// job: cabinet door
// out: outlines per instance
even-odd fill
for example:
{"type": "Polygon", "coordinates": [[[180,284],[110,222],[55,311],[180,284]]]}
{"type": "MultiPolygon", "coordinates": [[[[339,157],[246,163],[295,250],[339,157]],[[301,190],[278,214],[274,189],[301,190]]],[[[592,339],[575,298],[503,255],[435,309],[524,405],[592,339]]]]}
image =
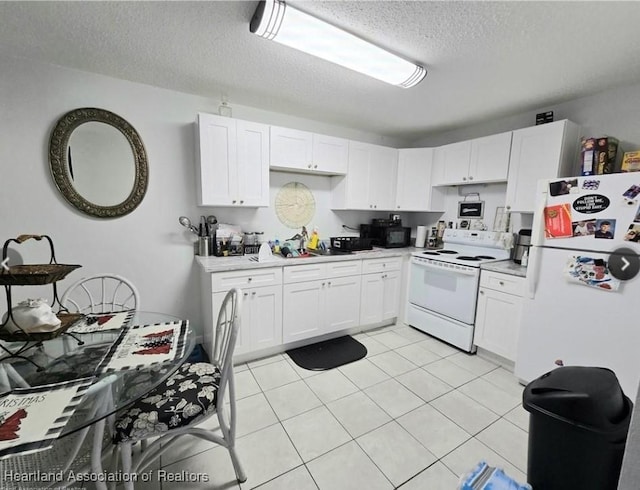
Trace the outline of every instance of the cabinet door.
{"type": "Polygon", "coordinates": [[[237,188],[237,204],[247,206],[269,206],[269,127],[266,125],[238,120],[236,132],[237,136],[237,167],[235,187],[237,188]]]}
{"type": "Polygon", "coordinates": [[[228,206],[232,205],[232,200],[236,198],[236,120],[208,114],[198,114],[199,153],[199,166],[198,205],[217,205],[228,206]]]}
{"type": "Polygon", "coordinates": [[[507,181],[509,166],[509,162],[511,147],[512,132],[507,132],[472,140],[471,151],[471,156],[469,170],[469,181],[474,183],[507,181]]]}
{"type": "Polygon", "coordinates": [[[442,155],[440,159],[438,164],[442,166],[442,184],[453,184],[468,183],[469,168],[471,153],[471,140],[441,146],[435,150],[442,155]]]}
{"type": "MultiPolygon", "coordinates": [[[[256,288],[244,291],[244,298],[245,302],[250,304],[250,311],[249,319],[250,323],[249,336],[249,340],[252,350],[279,345],[282,343],[282,290],[281,286],[273,286],[269,287],[256,288]]],[[[241,321],[245,324],[245,317],[241,321]]]]}
{"type": "Polygon", "coordinates": [[[319,134],[313,134],[312,140],[313,144],[312,158],[313,162],[313,170],[315,171],[337,175],[344,175],[347,173],[348,163],[349,144],[348,140],[319,134]]]}
{"type": "MultiPolygon", "coordinates": [[[[254,321],[254,317],[252,313],[251,304],[248,300],[248,295],[246,290],[244,293],[242,308],[240,313],[242,318],[240,327],[236,341],[236,345],[234,351],[234,355],[243,354],[251,351],[251,326],[254,321]]],[[[221,304],[227,293],[225,292],[213,293],[212,309],[213,324],[211,328],[213,329],[212,338],[215,338],[215,330],[221,304]]]]}
{"type": "Polygon", "coordinates": [[[433,160],[433,148],[415,148],[413,149],[400,149],[398,155],[398,168],[396,194],[396,205],[395,209],[400,210],[423,211],[429,211],[431,208],[431,175],[433,160]]]}
{"type": "Polygon", "coordinates": [[[360,305],[361,283],[361,275],[351,276],[327,279],[324,288],[324,304],[325,320],[324,329],[327,333],[358,326],[359,325],[360,305]]]}
{"type": "Polygon", "coordinates": [[[397,317],[399,312],[400,286],[400,271],[393,271],[391,272],[386,272],[382,275],[383,289],[383,296],[381,320],[384,320],[397,317]]]}
{"type": "Polygon", "coordinates": [[[539,179],[551,179],[557,177],[562,150],[565,121],[545,124],[513,131],[512,146],[509,168],[509,177],[507,186],[506,203],[512,212],[534,212],[537,183],[539,179]]]}
{"type": "Polygon", "coordinates": [[[509,360],[515,361],[516,355],[519,326],[522,307],[522,298],[517,296],[485,288],[481,288],[479,292],[476,316],[476,323],[474,335],[474,343],[480,347],[499,355],[509,360]]]}
{"type": "Polygon", "coordinates": [[[283,288],[283,342],[286,343],[320,335],[322,334],[322,327],[324,320],[324,312],[322,307],[323,301],[323,296],[322,281],[318,280],[294,284],[285,284],[283,288]]]}
{"type": "Polygon", "coordinates": [[[344,199],[346,209],[369,209],[370,205],[369,200],[369,190],[368,186],[369,178],[369,165],[372,145],[350,141],[349,144],[348,171],[345,200],[344,199]]]}
{"type": "Polygon", "coordinates": [[[398,150],[393,148],[372,145],[369,172],[369,202],[370,208],[381,210],[391,210],[395,209],[395,202],[398,156],[398,150]]]}
{"type": "Polygon", "coordinates": [[[270,131],[270,167],[298,170],[310,170],[312,163],[312,133],[283,127],[271,126],[270,131]]]}
{"type": "Polygon", "coordinates": [[[368,274],[362,275],[362,282],[360,308],[360,325],[366,325],[376,323],[382,321],[382,313],[384,301],[384,285],[381,272],[374,274],[368,274]]]}

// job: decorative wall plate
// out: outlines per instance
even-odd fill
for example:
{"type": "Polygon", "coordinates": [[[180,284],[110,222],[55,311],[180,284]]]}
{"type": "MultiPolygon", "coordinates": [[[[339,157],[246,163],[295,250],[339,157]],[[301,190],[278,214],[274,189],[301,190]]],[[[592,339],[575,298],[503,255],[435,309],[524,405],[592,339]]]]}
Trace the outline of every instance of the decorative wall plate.
{"type": "Polygon", "coordinates": [[[304,184],[297,182],[291,182],[284,185],[279,191],[275,199],[275,204],[276,214],[279,220],[285,225],[290,228],[298,228],[308,225],[311,221],[315,213],[315,200],[311,191],[304,184]]]}

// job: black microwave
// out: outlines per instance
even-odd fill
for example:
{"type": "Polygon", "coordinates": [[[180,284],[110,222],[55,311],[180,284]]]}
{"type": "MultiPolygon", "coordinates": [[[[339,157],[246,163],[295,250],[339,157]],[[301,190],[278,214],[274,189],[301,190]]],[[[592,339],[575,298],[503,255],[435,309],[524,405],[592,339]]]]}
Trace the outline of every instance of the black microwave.
{"type": "Polygon", "coordinates": [[[371,238],[371,245],[387,248],[398,248],[410,246],[411,231],[411,227],[395,226],[360,225],[360,234],[361,238],[371,238]]]}

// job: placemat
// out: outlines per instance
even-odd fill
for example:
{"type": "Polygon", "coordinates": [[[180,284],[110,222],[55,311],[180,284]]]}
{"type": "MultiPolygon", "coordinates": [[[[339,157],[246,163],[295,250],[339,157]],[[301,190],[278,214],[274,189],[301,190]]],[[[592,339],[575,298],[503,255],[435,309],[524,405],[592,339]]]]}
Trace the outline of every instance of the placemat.
{"type": "Polygon", "coordinates": [[[87,315],[68,331],[72,333],[91,333],[95,332],[120,329],[129,325],[134,314],[134,310],[112,313],[90,314],[87,315]]]}
{"type": "Polygon", "coordinates": [[[96,370],[96,374],[131,369],[136,369],[155,364],[171,361],[184,355],[186,347],[186,341],[188,330],[188,320],[181,321],[124,327],[116,340],[96,370]]]}
{"type": "Polygon", "coordinates": [[[49,449],[57,438],[82,399],[86,391],[92,382],[93,378],[83,378],[77,380],[28,388],[17,388],[7,393],[0,395],[0,459],[6,458],[19,453],[23,454],[36,452],[49,449]]]}

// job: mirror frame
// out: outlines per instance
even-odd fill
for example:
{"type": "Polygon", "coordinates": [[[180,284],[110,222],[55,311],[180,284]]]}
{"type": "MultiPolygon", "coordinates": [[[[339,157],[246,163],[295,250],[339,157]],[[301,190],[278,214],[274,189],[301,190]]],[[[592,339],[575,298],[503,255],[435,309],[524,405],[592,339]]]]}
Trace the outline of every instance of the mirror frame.
{"type": "Polygon", "coordinates": [[[68,112],[58,120],[51,134],[49,145],[49,160],[50,168],[55,184],[62,195],[69,203],[82,212],[95,217],[106,218],[113,218],[123,216],[133,211],[141,202],[146,192],[148,184],[148,162],[145,148],[137,131],[123,118],[107,110],[96,108],[80,108],[68,112]],[[69,174],[67,156],[67,148],[72,132],[79,126],[90,121],[101,122],[109,125],[120,131],[130,144],[135,166],[135,177],[133,187],[127,198],[120,203],[112,206],[102,206],[94,204],[85,198],[74,188],[69,174]]]}

